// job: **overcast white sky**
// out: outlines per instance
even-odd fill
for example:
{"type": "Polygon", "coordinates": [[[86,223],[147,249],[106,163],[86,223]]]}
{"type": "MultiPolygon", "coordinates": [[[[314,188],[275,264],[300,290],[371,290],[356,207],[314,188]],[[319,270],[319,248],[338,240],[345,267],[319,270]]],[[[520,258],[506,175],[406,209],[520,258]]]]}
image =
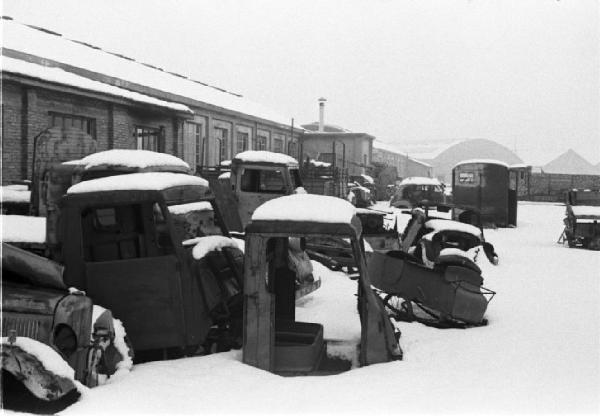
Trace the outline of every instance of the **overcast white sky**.
{"type": "Polygon", "coordinates": [[[3,13],[21,22],[35,24],[172,71],[182,73],[238,93],[294,117],[296,125],[318,119],[317,98],[327,97],[326,121],[356,131],[371,133],[383,142],[394,144],[462,138],[488,138],[507,145],[529,163],[543,164],[571,147],[593,163],[600,163],[600,12],[597,0],[493,0],[398,1],[394,0],[337,1],[233,0],[54,0],[50,1],[4,0],[3,13]]]}

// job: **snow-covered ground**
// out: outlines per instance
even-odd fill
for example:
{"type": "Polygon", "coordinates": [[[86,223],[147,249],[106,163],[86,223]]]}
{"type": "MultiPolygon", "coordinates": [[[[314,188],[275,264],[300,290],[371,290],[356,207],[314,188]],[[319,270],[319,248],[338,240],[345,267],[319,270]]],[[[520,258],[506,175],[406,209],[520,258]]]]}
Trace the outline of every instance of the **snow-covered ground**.
{"type": "MultiPolygon", "coordinates": [[[[479,262],[484,272],[485,286],[498,292],[487,309],[489,324],[484,327],[465,329],[436,329],[416,323],[398,323],[405,360],[355,369],[338,375],[314,377],[282,377],[242,364],[240,351],[137,365],[128,375],[113,382],[84,392],[80,401],[65,410],[63,414],[205,414],[224,413],[247,414],[315,413],[368,414],[461,413],[487,414],[506,413],[599,413],[600,407],[600,253],[581,249],[570,249],[556,243],[562,229],[563,205],[523,203],[519,205],[518,229],[485,230],[486,239],[495,245],[501,263],[492,267],[482,255],[479,262]]],[[[355,283],[340,272],[332,272],[316,264],[315,269],[322,279],[322,288],[299,301],[296,319],[324,323],[326,337],[358,340],[360,328],[356,311],[355,283]]]]}

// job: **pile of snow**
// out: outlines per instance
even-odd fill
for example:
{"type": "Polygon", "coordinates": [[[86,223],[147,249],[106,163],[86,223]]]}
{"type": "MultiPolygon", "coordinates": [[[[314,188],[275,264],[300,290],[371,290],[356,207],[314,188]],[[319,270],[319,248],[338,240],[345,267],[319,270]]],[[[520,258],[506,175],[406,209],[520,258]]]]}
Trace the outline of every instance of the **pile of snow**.
{"type": "Polygon", "coordinates": [[[203,211],[213,211],[213,208],[210,202],[206,201],[202,201],[198,202],[188,203],[186,204],[172,205],[168,207],[169,212],[174,215],[184,215],[190,212],[203,211]]]}
{"type": "Polygon", "coordinates": [[[468,160],[464,160],[457,163],[453,166],[456,167],[461,165],[472,164],[493,164],[503,166],[507,168],[510,166],[506,163],[499,160],[491,159],[470,159],[468,160]]]}
{"type": "Polygon", "coordinates": [[[183,241],[183,245],[187,246],[191,245],[195,245],[192,250],[192,254],[195,259],[199,260],[205,257],[209,253],[213,251],[221,251],[224,247],[239,248],[238,243],[232,239],[228,237],[216,235],[200,237],[183,241]]]}
{"type": "Polygon", "coordinates": [[[193,111],[185,105],[158,99],[144,94],[142,94],[90,79],[68,72],[56,67],[44,66],[4,56],[2,58],[2,70],[10,73],[14,73],[54,83],[71,86],[85,90],[96,92],[127,99],[141,103],[153,105],[178,111],[193,114],[193,111]]]}
{"type": "Polygon", "coordinates": [[[294,194],[269,200],[256,209],[252,217],[252,221],[289,221],[312,222],[335,223],[349,223],[355,214],[355,207],[347,201],[334,197],[310,194],[294,194]]]}
{"type": "Polygon", "coordinates": [[[297,160],[292,157],[282,153],[277,153],[266,151],[256,151],[250,150],[239,153],[235,156],[233,160],[237,162],[258,163],[262,163],[287,164],[298,164],[297,160]]]}
{"type": "Polygon", "coordinates": [[[156,152],[147,150],[127,149],[112,149],[89,155],[77,161],[77,165],[82,165],[87,169],[91,169],[95,167],[107,165],[110,166],[122,166],[142,169],[154,166],[168,166],[179,167],[189,171],[189,165],[179,158],[169,154],[156,152]]]}
{"type": "Polygon", "coordinates": [[[177,173],[165,172],[144,172],[112,176],[81,182],[72,186],[67,190],[67,194],[73,194],[102,191],[135,190],[162,190],[178,186],[198,186],[209,187],[208,182],[204,179],[197,176],[177,173]]]}
{"type": "Polygon", "coordinates": [[[9,243],[45,243],[46,239],[46,217],[36,217],[16,215],[0,215],[0,224],[2,241],[9,243]]]}
{"type": "Polygon", "coordinates": [[[440,181],[434,178],[424,177],[407,177],[401,181],[400,186],[411,185],[441,185],[440,181]]]}
{"type": "Polygon", "coordinates": [[[31,193],[28,189],[26,185],[8,185],[0,187],[0,200],[4,203],[29,203],[31,193]]]}

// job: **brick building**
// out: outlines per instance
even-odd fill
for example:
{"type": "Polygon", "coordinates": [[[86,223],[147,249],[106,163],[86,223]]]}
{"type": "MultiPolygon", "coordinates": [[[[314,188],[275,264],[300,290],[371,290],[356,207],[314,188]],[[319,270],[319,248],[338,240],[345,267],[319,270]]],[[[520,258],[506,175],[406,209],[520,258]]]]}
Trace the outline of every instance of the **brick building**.
{"type": "Polygon", "coordinates": [[[5,17],[3,21],[2,65],[2,183],[31,178],[31,169],[36,137],[52,126],[83,131],[96,141],[98,150],[117,148],[141,148],[173,154],[187,161],[192,168],[216,165],[241,151],[251,149],[276,151],[299,158],[299,141],[304,129],[292,126],[292,117],[285,117],[252,102],[237,94],[120,55],[107,52],[95,46],[86,44],[47,30],[22,24],[5,17]]]}
{"type": "Polygon", "coordinates": [[[372,169],[372,161],[373,143],[374,137],[366,133],[357,133],[332,125],[323,124],[320,130],[318,122],[302,125],[306,130],[302,138],[302,153],[303,159],[310,158],[316,160],[335,164],[335,166],[347,168],[349,176],[355,176],[367,173],[372,169]]]}
{"type": "Polygon", "coordinates": [[[395,168],[397,173],[398,179],[417,176],[424,177],[432,177],[432,166],[426,163],[413,158],[407,154],[399,151],[392,147],[383,143],[375,142],[374,146],[372,159],[374,163],[376,163],[395,168]]]}

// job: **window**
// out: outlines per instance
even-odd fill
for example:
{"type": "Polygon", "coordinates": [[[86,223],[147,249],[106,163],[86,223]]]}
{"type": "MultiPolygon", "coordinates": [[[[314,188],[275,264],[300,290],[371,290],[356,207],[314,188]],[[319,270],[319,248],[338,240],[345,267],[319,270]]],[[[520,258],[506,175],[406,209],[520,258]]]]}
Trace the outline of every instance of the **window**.
{"type": "Polygon", "coordinates": [[[246,150],[248,150],[248,146],[249,134],[246,132],[238,131],[237,133],[236,152],[240,153],[246,150]]]}
{"type": "Polygon", "coordinates": [[[283,140],[279,138],[274,138],[273,141],[273,152],[279,153],[283,153],[283,140]]]}
{"type": "Polygon", "coordinates": [[[475,173],[473,172],[459,172],[458,175],[458,183],[461,184],[474,184],[475,182],[475,173]]]}
{"type": "Polygon", "coordinates": [[[137,144],[136,143],[137,149],[149,150],[154,151],[160,151],[159,145],[160,143],[160,129],[148,127],[136,126],[134,134],[137,144]]]}
{"type": "Polygon", "coordinates": [[[184,128],[184,160],[194,169],[198,166],[203,164],[204,141],[205,137],[204,123],[186,122],[184,128]]]}
{"type": "Polygon", "coordinates": [[[258,135],[253,141],[253,149],[256,150],[266,150],[267,148],[267,137],[263,135],[258,135]]]}
{"type": "Polygon", "coordinates": [[[282,171],[278,170],[244,169],[241,179],[241,189],[243,192],[264,193],[270,193],[285,194],[285,183],[283,177],[282,171]]]}
{"type": "Polygon", "coordinates": [[[51,118],[51,127],[71,128],[78,129],[83,131],[91,136],[95,141],[96,137],[96,126],[95,119],[82,116],[73,115],[50,112],[49,114],[51,118]]]}
{"type": "Polygon", "coordinates": [[[219,161],[228,160],[228,150],[227,146],[228,134],[228,129],[219,127],[214,127],[214,136],[218,143],[219,149],[219,161]]]}
{"type": "Polygon", "coordinates": [[[297,152],[298,143],[294,141],[290,141],[288,145],[288,155],[289,155],[296,158],[298,157],[297,152]]]}

